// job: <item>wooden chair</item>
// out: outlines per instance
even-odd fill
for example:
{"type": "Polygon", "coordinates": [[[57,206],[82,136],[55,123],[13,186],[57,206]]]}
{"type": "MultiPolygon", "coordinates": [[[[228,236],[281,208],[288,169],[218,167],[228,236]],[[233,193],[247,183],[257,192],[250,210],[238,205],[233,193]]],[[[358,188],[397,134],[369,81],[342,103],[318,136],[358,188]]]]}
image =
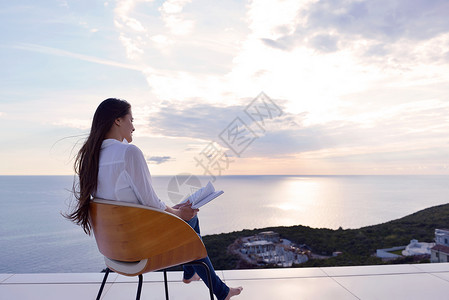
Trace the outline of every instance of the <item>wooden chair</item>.
{"type": "MultiPolygon", "coordinates": [[[[183,220],[172,214],[145,206],[129,203],[100,199],[91,200],[90,209],[91,223],[99,251],[103,254],[107,268],[103,281],[97,296],[97,300],[100,298],[110,270],[126,276],[139,276],[139,281],[136,299],[140,299],[143,278],[142,274],[152,271],[164,270],[165,298],[168,299],[168,288],[166,268],[178,265],[201,265],[205,267],[208,275],[209,283],[211,283],[210,271],[206,264],[197,260],[207,256],[207,252],[203,243],[197,233],[183,220]]],[[[212,284],[209,284],[210,299],[213,300],[212,284]]]]}

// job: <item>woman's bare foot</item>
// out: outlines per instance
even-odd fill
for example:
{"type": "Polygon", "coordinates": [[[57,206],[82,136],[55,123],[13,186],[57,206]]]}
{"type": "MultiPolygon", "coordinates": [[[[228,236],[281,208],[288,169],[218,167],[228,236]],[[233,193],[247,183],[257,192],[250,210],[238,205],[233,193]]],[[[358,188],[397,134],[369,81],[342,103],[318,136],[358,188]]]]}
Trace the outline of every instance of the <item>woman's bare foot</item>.
{"type": "Polygon", "coordinates": [[[187,284],[188,284],[193,281],[198,281],[200,280],[200,276],[199,278],[198,274],[195,273],[190,279],[184,279],[183,277],[183,282],[187,284]]]}
{"type": "Polygon", "coordinates": [[[243,287],[239,287],[237,288],[230,288],[230,290],[226,298],[225,299],[225,300],[229,300],[232,297],[240,294],[243,289],[243,287]]]}

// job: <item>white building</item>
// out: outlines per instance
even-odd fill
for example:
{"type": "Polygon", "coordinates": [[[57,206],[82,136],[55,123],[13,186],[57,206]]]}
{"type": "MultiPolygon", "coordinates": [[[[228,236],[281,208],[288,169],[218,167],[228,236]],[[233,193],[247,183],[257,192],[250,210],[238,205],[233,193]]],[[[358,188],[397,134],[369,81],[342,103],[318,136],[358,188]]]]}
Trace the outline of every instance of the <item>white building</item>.
{"type": "Polygon", "coordinates": [[[258,241],[248,242],[244,243],[241,252],[245,254],[261,254],[273,251],[275,250],[275,245],[271,242],[264,240],[260,240],[258,241]]]}
{"type": "Polygon", "coordinates": [[[445,229],[436,229],[435,232],[435,238],[436,244],[431,250],[431,262],[433,263],[444,262],[449,262],[449,230],[445,229]]]}
{"type": "Polygon", "coordinates": [[[263,232],[255,236],[247,238],[247,242],[244,242],[240,251],[242,253],[248,255],[248,257],[260,263],[273,264],[283,267],[290,267],[294,264],[298,264],[306,262],[308,260],[308,256],[303,253],[293,246],[291,242],[287,240],[281,240],[278,233],[269,231],[267,232],[263,232]]]}
{"type": "Polygon", "coordinates": [[[445,229],[436,229],[435,232],[435,240],[436,244],[442,245],[449,246],[449,230],[445,229]]]}
{"type": "Polygon", "coordinates": [[[425,255],[431,255],[431,250],[435,245],[435,243],[431,243],[419,242],[415,239],[411,240],[409,245],[406,246],[405,250],[401,251],[404,256],[425,255]]]}

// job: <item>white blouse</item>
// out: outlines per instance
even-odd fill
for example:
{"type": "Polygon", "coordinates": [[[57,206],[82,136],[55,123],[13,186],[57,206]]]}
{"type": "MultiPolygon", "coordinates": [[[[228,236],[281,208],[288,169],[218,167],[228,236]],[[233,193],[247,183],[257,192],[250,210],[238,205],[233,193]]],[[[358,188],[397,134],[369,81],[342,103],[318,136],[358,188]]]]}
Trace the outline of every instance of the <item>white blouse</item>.
{"type": "Polygon", "coordinates": [[[135,203],[144,205],[163,210],[167,207],[157,196],[152,186],[152,182],[150,173],[143,154],[139,148],[124,141],[123,143],[114,139],[105,139],[102,144],[100,153],[98,179],[97,191],[95,197],[104,199],[135,203]]]}

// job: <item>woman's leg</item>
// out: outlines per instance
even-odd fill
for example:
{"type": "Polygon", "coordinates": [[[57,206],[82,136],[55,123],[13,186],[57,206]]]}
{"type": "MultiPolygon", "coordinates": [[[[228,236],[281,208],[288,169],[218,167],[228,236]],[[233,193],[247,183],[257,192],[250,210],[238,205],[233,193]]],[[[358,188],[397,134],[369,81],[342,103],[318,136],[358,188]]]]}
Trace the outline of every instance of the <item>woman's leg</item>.
{"type": "MultiPolygon", "coordinates": [[[[185,280],[188,280],[192,278],[195,274],[196,273],[193,267],[191,266],[185,266],[184,268],[183,266],[184,274],[183,276],[185,280]]],[[[200,237],[201,238],[199,225],[199,221],[197,216],[196,216],[189,221],[187,221],[187,222],[195,231],[200,237]]]]}
{"type": "MultiPolygon", "coordinates": [[[[207,257],[199,260],[205,263],[209,267],[211,275],[212,281],[212,285],[213,291],[216,296],[218,300],[224,300],[228,294],[230,289],[222,281],[216,274],[214,269],[208,256],[207,257]]],[[[201,266],[184,266],[184,279],[187,280],[191,279],[194,275],[196,273],[205,283],[209,288],[209,284],[206,270],[201,266]]],[[[188,223],[198,234],[201,238],[198,218],[195,215],[195,217],[188,222],[188,223]]]]}

